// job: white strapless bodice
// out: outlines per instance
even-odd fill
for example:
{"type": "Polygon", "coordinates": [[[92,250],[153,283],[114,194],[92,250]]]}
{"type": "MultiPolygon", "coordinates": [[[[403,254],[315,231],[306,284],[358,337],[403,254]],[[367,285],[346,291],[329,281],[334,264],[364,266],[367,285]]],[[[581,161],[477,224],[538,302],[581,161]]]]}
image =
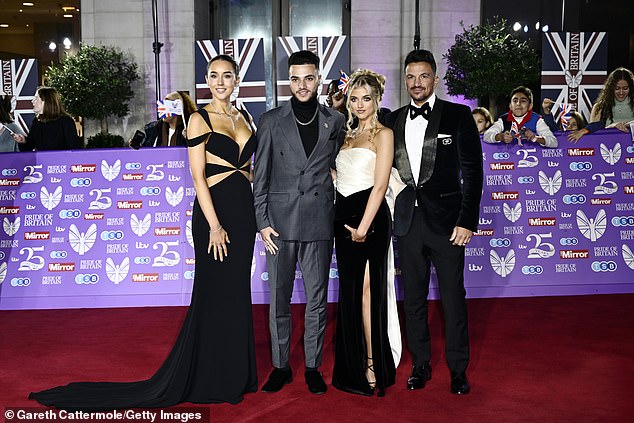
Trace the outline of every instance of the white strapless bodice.
{"type": "Polygon", "coordinates": [[[370,149],[364,148],[349,148],[345,149],[341,149],[338,154],[336,160],[337,180],[336,185],[339,192],[346,197],[354,193],[371,188],[374,184],[374,178],[376,159],[376,153],[370,149]]]}

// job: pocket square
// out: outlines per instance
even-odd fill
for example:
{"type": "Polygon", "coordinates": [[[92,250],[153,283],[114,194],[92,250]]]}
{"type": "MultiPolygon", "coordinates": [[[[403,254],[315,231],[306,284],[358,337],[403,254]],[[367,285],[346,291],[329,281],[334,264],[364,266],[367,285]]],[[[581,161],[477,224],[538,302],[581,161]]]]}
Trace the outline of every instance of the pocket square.
{"type": "Polygon", "coordinates": [[[449,145],[453,142],[452,141],[451,135],[445,134],[438,134],[437,139],[445,146],[449,145]]]}

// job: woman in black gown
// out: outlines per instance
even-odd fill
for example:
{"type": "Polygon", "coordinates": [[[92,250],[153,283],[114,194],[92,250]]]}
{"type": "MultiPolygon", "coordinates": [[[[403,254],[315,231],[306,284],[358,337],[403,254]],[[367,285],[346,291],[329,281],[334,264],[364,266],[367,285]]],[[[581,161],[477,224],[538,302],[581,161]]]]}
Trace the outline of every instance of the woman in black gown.
{"type": "Polygon", "coordinates": [[[63,409],[89,411],[128,408],[166,407],[184,402],[201,403],[240,402],[244,393],[256,392],[257,384],[250,288],[250,273],[256,229],[250,178],[251,157],[255,149],[256,140],[248,114],[240,112],[230,104],[230,95],[239,82],[237,64],[231,57],[222,55],[210,60],[206,76],[213,98],[211,103],[191,116],[187,131],[190,167],[197,196],[194,205],[192,223],[196,260],[194,285],[190,307],[175,345],[164,363],[150,380],[122,383],[102,382],[79,382],[31,394],[30,398],[46,405],[63,409]]]}
{"type": "Polygon", "coordinates": [[[347,137],[336,159],[337,195],[335,213],[336,252],[339,275],[339,303],[335,343],[335,363],[333,373],[333,386],[344,391],[365,395],[372,395],[376,389],[378,395],[382,397],[385,388],[395,383],[395,365],[400,357],[400,333],[394,300],[391,308],[388,302],[388,278],[390,272],[391,236],[391,216],[385,197],[388,187],[394,152],[392,131],[378,122],[377,114],[383,90],[384,77],[368,70],[358,70],[351,75],[347,103],[349,113],[347,137]],[[359,121],[355,129],[350,129],[355,116],[359,121]],[[398,344],[394,349],[391,343],[398,344]],[[390,333],[395,335],[391,340],[390,333]]]}

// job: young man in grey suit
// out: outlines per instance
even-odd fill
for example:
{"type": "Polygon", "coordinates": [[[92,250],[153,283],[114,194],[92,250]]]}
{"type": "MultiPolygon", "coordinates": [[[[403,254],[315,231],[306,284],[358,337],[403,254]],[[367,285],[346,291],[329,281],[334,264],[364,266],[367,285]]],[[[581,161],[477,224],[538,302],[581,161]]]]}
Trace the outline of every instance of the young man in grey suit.
{"type": "Polygon", "coordinates": [[[429,290],[430,262],[435,266],[445,320],[445,354],[451,373],[450,392],[457,394],[466,394],[471,390],[465,373],[469,362],[469,349],[466,295],[464,284],[464,265],[465,249],[478,225],[483,178],[481,145],[478,132],[468,107],[439,99],[434,92],[439,80],[436,74],[436,63],[432,53],[426,50],[413,50],[406,56],[404,69],[406,86],[411,99],[410,103],[387,116],[385,123],[394,130],[395,152],[395,167],[406,186],[396,198],[394,216],[394,233],[398,239],[398,248],[404,286],[404,302],[408,346],[412,354],[413,368],[407,383],[408,389],[421,389],[431,377],[430,354],[431,353],[427,298],[429,290]]]}
{"type": "Polygon", "coordinates": [[[254,168],[254,194],[257,226],[267,251],[267,264],[269,276],[270,296],[269,326],[271,335],[273,370],[262,388],[263,392],[276,392],[293,379],[289,361],[291,330],[291,314],[290,305],[297,261],[302,271],[307,302],[304,321],[305,379],[310,393],[319,394],[326,392],[327,387],[318,369],[321,364],[324,332],[326,324],[327,291],[333,243],[334,187],[330,172],[335,156],[344,136],[344,118],[342,114],[319,104],[317,98],[321,82],[318,56],[309,51],[297,51],[288,58],[291,101],[262,115],[259,120],[258,139],[254,168]]]}

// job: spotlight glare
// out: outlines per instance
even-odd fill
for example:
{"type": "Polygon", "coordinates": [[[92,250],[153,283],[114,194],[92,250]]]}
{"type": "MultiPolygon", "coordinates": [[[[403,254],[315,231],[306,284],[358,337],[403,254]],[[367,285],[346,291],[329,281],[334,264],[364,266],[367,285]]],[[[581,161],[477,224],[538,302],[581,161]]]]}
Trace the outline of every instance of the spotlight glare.
{"type": "Polygon", "coordinates": [[[540,22],[538,22],[540,21],[536,22],[535,27],[536,30],[539,30],[540,28],[540,22]]]}
{"type": "Polygon", "coordinates": [[[543,33],[544,32],[548,32],[549,31],[549,27],[548,25],[544,25],[542,28],[543,33]]]}
{"type": "Polygon", "coordinates": [[[49,50],[52,52],[56,50],[57,46],[55,42],[51,41],[48,46],[49,50]]]}
{"type": "Polygon", "coordinates": [[[527,33],[529,29],[528,26],[529,25],[525,25],[523,29],[524,32],[527,33]]]}
{"type": "Polygon", "coordinates": [[[513,26],[513,30],[515,31],[519,31],[521,28],[521,24],[519,22],[515,22],[513,26]]]}

